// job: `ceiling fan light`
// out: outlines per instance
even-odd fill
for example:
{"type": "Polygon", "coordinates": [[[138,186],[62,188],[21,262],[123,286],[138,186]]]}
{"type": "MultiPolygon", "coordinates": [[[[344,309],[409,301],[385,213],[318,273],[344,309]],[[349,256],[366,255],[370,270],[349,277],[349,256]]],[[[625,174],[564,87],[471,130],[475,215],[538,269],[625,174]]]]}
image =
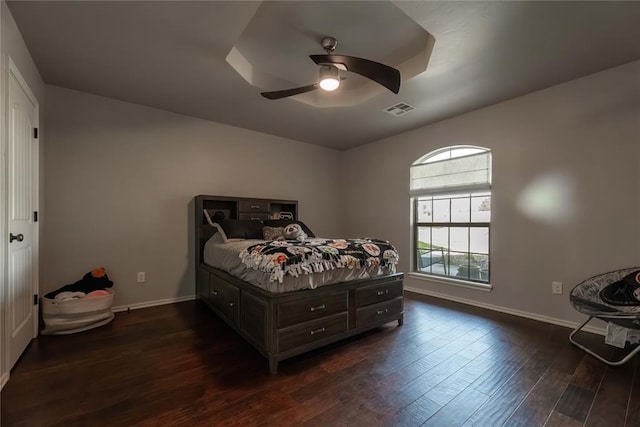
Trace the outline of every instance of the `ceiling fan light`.
{"type": "Polygon", "coordinates": [[[320,88],[326,91],[332,91],[338,88],[340,84],[339,73],[338,67],[330,66],[321,66],[319,71],[320,75],[319,84],[320,88]]]}
{"type": "Polygon", "coordinates": [[[338,88],[340,83],[338,79],[329,77],[330,78],[324,78],[324,79],[320,81],[320,86],[323,90],[328,91],[332,91],[338,88]]]}

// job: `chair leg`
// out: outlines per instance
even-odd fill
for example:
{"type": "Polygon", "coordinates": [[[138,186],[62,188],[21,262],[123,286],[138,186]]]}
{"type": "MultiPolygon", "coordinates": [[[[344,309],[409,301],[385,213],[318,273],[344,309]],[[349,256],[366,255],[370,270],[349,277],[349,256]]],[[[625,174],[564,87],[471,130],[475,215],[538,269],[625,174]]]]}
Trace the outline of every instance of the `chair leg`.
{"type": "Polygon", "coordinates": [[[640,351],[640,345],[636,346],[636,348],[629,352],[625,357],[620,360],[616,361],[612,361],[607,359],[574,340],[575,334],[581,330],[588,323],[594,318],[591,315],[584,323],[575,329],[570,333],[569,338],[570,342],[582,350],[596,358],[606,364],[610,366],[619,366],[627,362],[640,351]]]}

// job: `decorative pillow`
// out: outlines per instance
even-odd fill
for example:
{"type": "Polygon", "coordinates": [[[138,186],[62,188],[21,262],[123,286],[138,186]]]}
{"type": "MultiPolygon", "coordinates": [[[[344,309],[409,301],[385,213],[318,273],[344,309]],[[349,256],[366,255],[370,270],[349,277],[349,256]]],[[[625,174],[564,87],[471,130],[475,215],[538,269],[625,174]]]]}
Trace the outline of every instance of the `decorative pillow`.
{"type": "Polygon", "coordinates": [[[263,236],[264,240],[271,241],[276,240],[281,237],[283,236],[283,232],[284,228],[282,227],[275,227],[265,226],[262,228],[263,236]]]}
{"type": "Polygon", "coordinates": [[[307,236],[311,238],[315,237],[315,234],[301,221],[289,220],[281,219],[264,220],[264,225],[272,227],[283,227],[283,228],[292,223],[299,224],[307,236]]]}
{"type": "Polygon", "coordinates": [[[225,243],[233,238],[248,239],[262,239],[262,228],[264,224],[258,220],[221,220],[214,224],[215,227],[216,223],[218,231],[222,230],[225,237],[225,243]]]}

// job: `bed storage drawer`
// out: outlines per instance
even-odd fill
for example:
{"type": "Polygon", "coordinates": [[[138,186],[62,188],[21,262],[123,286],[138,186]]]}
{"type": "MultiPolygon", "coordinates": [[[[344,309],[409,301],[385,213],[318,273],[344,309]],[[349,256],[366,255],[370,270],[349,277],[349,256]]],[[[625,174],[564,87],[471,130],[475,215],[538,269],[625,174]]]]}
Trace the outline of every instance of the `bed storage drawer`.
{"type": "Polygon", "coordinates": [[[239,213],[239,220],[265,220],[269,219],[269,215],[268,213],[256,212],[250,212],[246,213],[239,213]]]}
{"type": "Polygon", "coordinates": [[[344,312],[335,315],[324,317],[324,318],[289,327],[277,331],[278,352],[282,352],[288,350],[326,338],[346,331],[348,327],[348,313],[344,312]]]}
{"type": "Polygon", "coordinates": [[[391,282],[389,283],[365,287],[355,289],[355,303],[356,307],[361,307],[372,304],[390,300],[402,296],[402,282],[391,282]]]}
{"type": "Polygon", "coordinates": [[[280,328],[316,319],[345,311],[348,309],[348,291],[324,295],[287,302],[277,304],[277,327],[280,328]]]}
{"type": "Polygon", "coordinates": [[[215,276],[211,275],[210,278],[210,291],[209,298],[212,304],[218,311],[235,325],[238,326],[240,299],[240,290],[235,286],[215,276]]]}
{"type": "Polygon", "coordinates": [[[386,318],[396,316],[402,312],[402,298],[398,297],[393,300],[360,308],[356,310],[356,327],[364,326],[370,323],[377,322],[386,318]]]}
{"type": "Polygon", "coordinates": [[[269,202],[264,200],[246,200],[239,202],[239,207],[238,212],[264,212],[269,213],[269,202]]]}

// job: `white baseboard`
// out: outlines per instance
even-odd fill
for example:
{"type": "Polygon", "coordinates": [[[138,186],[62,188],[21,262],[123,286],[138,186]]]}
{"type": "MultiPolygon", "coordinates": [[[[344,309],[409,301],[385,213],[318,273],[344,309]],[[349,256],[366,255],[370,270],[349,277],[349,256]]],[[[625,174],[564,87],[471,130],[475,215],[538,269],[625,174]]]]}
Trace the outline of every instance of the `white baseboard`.
{"type": "Polygon", "coordinates": [[[196,299],[196,295],[190,295],[188,296],[178,297],[159,300],[145,302],[126,305],[112,307],[112,312],[119,312],[137,309],[152,307],[162,305],[182,302],[196,299]]]}
{"type": "MultiPolygon", "coordinates": [[[[579,325],[579,323],[523,311],[484,303],[473,300],[462,298],[418,288],[409,287],[405,286],[403,290],[411,292],[448,300],[499,312],[557,325],[567,327],[574,329],[579,325]]],[[[588,325],[581,330],[587,332],[605,336],[606,332],[604,328],[595,327],[588,325]]]]}
{"type": "Polygon", "coordinates": [[[8,372],[1,376],[0,378],[0,390],[2,390],[5,385],[8,381],[9,379],[9,374],[8,372]]]}

